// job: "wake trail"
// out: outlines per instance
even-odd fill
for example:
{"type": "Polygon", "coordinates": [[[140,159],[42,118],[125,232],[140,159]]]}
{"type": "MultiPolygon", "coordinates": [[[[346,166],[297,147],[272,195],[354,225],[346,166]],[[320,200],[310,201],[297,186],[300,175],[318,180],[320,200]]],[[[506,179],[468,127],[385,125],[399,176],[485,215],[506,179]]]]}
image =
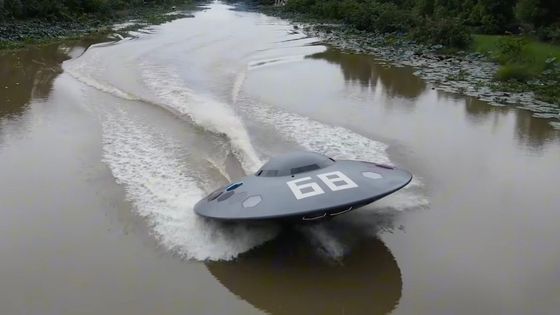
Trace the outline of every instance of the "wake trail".
{"type": "Polygon", "coordinates": [[[247,173],[256,171],[262,163],[252,144],[247,131],[241,119],[229,105],[216,100],[209,96],[199,95],[190,90],[176,73],[166,67],[142,64],[142,75],[147,86],[151,88],[156,94],[160,98],[171,107],[184,115],[188,115],[194,123],[212,132],[225,135],[230,141],[232,145],[234,153],[241,163],[247,173]]]}
{"type": "Polygon", "coordinates": [[[185,163],[181,145],[159,135],[147,127],[130,120],[122,110],[114,113],[107,113],[103,122],[104,162],[108,164],[117,182],[124,185],[129,200],[133,203],[138,214],[147,219],[156,237],[162,245],[186,259],[207,260],[230,260],[238,255],[275,237],[279,229],[273,225],[223,224],[198,217],[193,211],[194,204],[206,195],[203,187],[204,174],[197,173],[185,163]]]}
{"type": "MultiPolygon", "coordinates": [[[[282,137],[296,143],[306,149],[322,153],[337,159],[352,159],[369,161],[386,164],[392,164],[386,151],[388,146],[384,143],[370,139],[344,127],[328,125],[318,121],[292,113],[288,113],[272,107],[248,101],[240,103],[241,110],[248,116],[272,128],[282,137]]],[[[351,226],[360,227],[359,229],[351,228],[353,234],[360,234],[364,237],[375,237],[378,232],[383,230],[379,228],[387,223],[381,221],[382,213],[394,211],[398,212],[426,207],[429,203],[421,190],[422,186],[421,180],[415,178],[409,185],[398,192],[382,199],[369,206],[360,209],[350,214],[345,217],[311,226],[300,227],[300,232],[317,248],[317,252],[322,255],[336,260],[342,257],[351,249],[352,237],[348,237],[348,233],[341,232],[341,228],[349,222],[353,222],[351,226]]]]}
{"type": "MultiPolygon", "coordinates": [[[[206,260],[228,260],[276,237],[280,228],[273,224],[258,225],[238,224],[225,224],[200,218],[193,211],[194,204],[205,196],[212,184],[200,165],[188,165],[189,151],[179,143],[163,136],[151,127],[133,119],[126,111],[118,108],[114,110],[101,110],[104,146],[104,162],[108,164],[117,182],[125,187],[128,199],[133,203],[138,214],[147,219],[155,236],[164,247],[187,259],[206,260]]],[[[231,106],[208,95],[194,92],[172,68],[147,62],[139,63],[139,79],[147,91],[137,91],[137,95],[94,78],[95,73],[97,64],[103,64],[100,55],[90,51],[84,58],[65,63],[65,70],[79,81],[95,89],[125,100],[143,102],[161,107],[181,118],[186,118],[195,125],[214,134],[225,136],[233,153],[247,174],[256,171],[262,163],[242,120],[231,106]]],[[[265,59],[249,63],[234,79],[230,100],[252,121],[260,122],[274,129],[274,136],[291,141],[308,150],[319,152],[337,159],[357,159],[390,164],[386,144],[365,137],[346,128],[330,125],[292,113],[288,113],[273,107],[241,101],[242,88],[249,71],[265,67],[304,60],[303,56],[290,56],[283,58],[265,59]]],[[[346,234],[338,232],[343,223],[327,222],[312,226],[300,227],[300,232],[318,248],[318,253],[335,259],[343,256],[350,250],[351,242],[346,234]]],[[[421,181],[414,179],[408,187],[375,203],[376,208],[387,208],[402,211],[427,205],[428,202],[418,188],[422,186],[421,181]]],[[[230,180],[223,160],[210,156],[201,162],[215,169],[225,178],[230,180]]],[[[348,216],[367,220],[371,208],[365,208],[348,216]]],[[[370,223],[364,231],[368,228],[376,232],[375,222],[363,220],[370,223]]]]}
{"type": "MultiPolygon", "coordinates": [[[[156,99],[149,97],[142,97],[118,88],[113,85],[98,80],[91,73],[94,69],[91,64],[101,64],[100,57],[97,52],[93,51],[88,54],[87,58],[72,60],[64,64],[65,71],[79,81],[98,90],[126,100],[139,101],[160,107],[179,117],[187,117],[196,125],[212,133],[226,136],[232,144],[233,152],[241,163],[246,173],[250,173],[256,171],[262,163],[252,144],[244,124],[235,112],[229,105],[216,100],[209,96],[197,94],[186,86],[179,76],[168,67],[144,64],[140,65],[141,75],[145,84],[155,93],[156,99]]],[[[240,78],[239,85],[243,83],[244,78],[240,78]]],[[[101,65],[95,70],[103,70],[101,65]]]]}
{"type": "Polygon", "coordinates": [[[104,147],[103,160],[109,167],[117,182],[125,188],[127,197],[133,204],[136,212],[147,220],[153,234],[164,247],[186,259],[207,260],[228,260],[275,237],[279,230],[274,224],[260,225],[230,224],[209,221],[199,217],[193,211],[194,204],[206,195],[209,188],[215,185],[208,177],[208,169],[216,169],[224,178],[229,179],[224,162],[219,158],[209,156],[205,159],[192,159],[181,143],[156,132],[154,128],[135,119],[119,105],[124,105],[123,101],[138,101],[160,107],[180,118],[187,116],[194,125],[217,135],[225,135],[229,142],[227,146],[236,155],[246,173],[254,171],[260,166],[261,162],[251,143],[244,125],[229,106],[206,96],[198,95],[186,87],[178,75],[163,67],[142,64],[140,68],[141,78],[148,88],[147,94],[143,91],[129,92],[98,79],[99,73],[106,73],[100,51],[90,50],[87,55],[64,63],[65,71],[84,85],[105,93],[107,97],[84,88],[86,103],[96,112],[102,123],[104,147]],[[113,106],[102,106],[103,102],[113,106]],[[151,95],[150,90],[156,95],[151,95]]]}

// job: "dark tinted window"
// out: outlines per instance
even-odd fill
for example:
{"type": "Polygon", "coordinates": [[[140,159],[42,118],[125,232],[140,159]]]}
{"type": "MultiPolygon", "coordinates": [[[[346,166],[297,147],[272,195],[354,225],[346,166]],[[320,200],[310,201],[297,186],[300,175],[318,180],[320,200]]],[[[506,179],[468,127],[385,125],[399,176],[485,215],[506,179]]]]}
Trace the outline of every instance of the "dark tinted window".
{"type": "Polygon", "coordinates": [[[243,185],[243,183],[234,183],[236,184],[232,184],[226,188],[226,191],[232,191],[243,185]]]}
{"type": "Polygon", "coordinates": [[[280,176],[278,170],[262,170],[261,175],[261,176],[270,177],[280,176]]]}
{"type": "Polygon", "coordinates": [[[312,165],[301,166],[303,167],[292,168],[290,173],[292,175],[296,174],[310,171],[318,169],[320,169],[319,165],[315,164],[310,164],[312,165]]]}
{"type": "Polygon", "coordinates": [[[271,177],[288,176],[324,168],[332,165],[335,161],[334,159],[326,157],[312,159],[305,162],[313,164],[306,164],[308,165],[298,166],[302,164],[297,161],[293,162],[290,166],[289,163],[275,163],[274,168],[270,165],[266,164],[254,175],[258,176],[267,177],[271,177]],[[272,169],[265,169],[270,166],[272,169]]]}
{"type": "Polygon", "coordinates": [[[208,201],[211,201],[215,199],[221,195],[222,193],[222,191],[220,190],[218,190],[212,193],[208,196],[208,201]]]}
{"type": "Polygon", "coordinates": [[[226,192],[220,195],[217,199],[218,203],[219,202],[223,201],[231,197],[234,193],[233,191],[228,191],[230,192],[226,192]]]}

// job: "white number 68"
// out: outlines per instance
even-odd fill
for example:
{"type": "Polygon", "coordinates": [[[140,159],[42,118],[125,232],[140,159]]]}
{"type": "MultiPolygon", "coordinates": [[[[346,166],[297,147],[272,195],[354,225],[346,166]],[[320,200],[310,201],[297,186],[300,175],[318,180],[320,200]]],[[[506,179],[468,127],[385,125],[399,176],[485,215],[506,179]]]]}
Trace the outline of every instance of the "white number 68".
{"type": "MultiPolygon", "coordinates": [[[[304,177],[296,180],[288,181],[287,184],[297,200],[325,193],[323,189],[316,182],[310,181],[312,177],[304,177]]],[[[317,176],[331,191],[336,191],[358,187],[358,185],[343,173],[339,171],[335,171],[333,172],[318,174],[317,176]]]]}

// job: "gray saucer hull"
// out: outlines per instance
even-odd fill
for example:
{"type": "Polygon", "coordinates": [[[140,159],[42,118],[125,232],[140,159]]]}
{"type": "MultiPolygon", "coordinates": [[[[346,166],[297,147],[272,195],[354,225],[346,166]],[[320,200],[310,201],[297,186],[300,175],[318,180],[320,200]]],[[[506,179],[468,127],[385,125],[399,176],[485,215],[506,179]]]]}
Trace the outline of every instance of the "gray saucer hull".
{"type": "Polygon", "coordinates": [[[291,168],[292,173],[276,176],[263,176],[263,172],[259,171],[254,175],[247,176],[233,183],[220,188],[196,204],[194,210],[199,216],[220,220],[244,221],[249,220],[277,220],[284,219],[310,221],[318,220],[339,215],[361,207],[384,197],[406,186],[412,180],[412,175],[407,171],[387,166],[367,162],[344,160],[335,161],[331,159],[326,163],[321,164],[320,168],[306,172],[304,167],[299,167],[302,172],[294,171],[299,168],[291,168]]]}

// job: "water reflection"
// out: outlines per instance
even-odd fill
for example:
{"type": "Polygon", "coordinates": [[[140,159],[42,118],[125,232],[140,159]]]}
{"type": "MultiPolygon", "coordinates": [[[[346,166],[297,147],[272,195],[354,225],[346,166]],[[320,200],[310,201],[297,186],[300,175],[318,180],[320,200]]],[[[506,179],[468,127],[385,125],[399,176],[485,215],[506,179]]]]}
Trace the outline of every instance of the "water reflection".
{"type": "MultiPolygon", "coordinates": [[[[381,90],[390,97],[382,103],[388,108],[405,105],[407,109],[416,104],[421,104],[422,100],[418,98],[427,88],[426,84],[419,78],[413,75],[409,68],[387,68],[369,55],[351,54],[346,53],[330,48],[325,51],[308,56],[307,58],[326,61],[331,64],[339,65],[346,82],[373,89],[381,85],[381,90]],[[401,97],[399,101],[391,101],[391,97],[401,97]],[[407,99],[407,102],[403,102],[402,98],[407,99]]],[[[438,103],[449,103],[464,107],[465,117],[472,123],[477,125],[484,124],[491,124],[495,130],[499,129],[499,125],[506,122],[514,128],[513,136],[520,145],[529,147],[533,150],[539,151],[543,149],[546,143],[560,139],[560,131],[556,130],[549,124],[547,119],[536,119],[532,117],[532,112],[518,109],[512,106],[492,106],[473,97],[442,91],[432,91],[438,103]]]]}
{"type": "Polygon", "coordinates": [[[323,314],[386,314],[394,309],[401,297],[402,283],[401,272],[392,254],[382,241],[377,238],[363,240],[354,246],[350,253],[340,261],[328,261],[316,254],[316,247],[302,241],[302,236],[297,233],[285,233],[281,237],[241,257],[236,262],[210,262],[205,264],[211,274],[233,293],[258,308],[272,314],[323,314]]]}
{"type": "Polygon", "coordinates": [[[330,63],[339,65],[342,71],[344,77],[347,82],[357,83],[365,87],[375,87],[378,83],[382,84],[385,92],[392,97],[403,97],[409,99],[414,99],[420,95],[426,88],[425,82],[412,74],[408,68],[385,67],[369,55],[343,53],[343,52],[330,48],[323,52],[308,56],[307,58],[325,60],[330,63]]]}
{"type": "Polygon", "coordinates": [[[519,144],[528,146],[537,150],[541,150],[547,142],[555,140],[560,140],[560,130],[556,130],[549,124],[547,119],[537,119],[533,117],[531,112],[525,111],[518,111],[516,117],[516,138],[519,144]]]}
{"type": "Polygon", "coordinates": [[[466,97],[462,96],[461,100],[465,105],[465,110],[467,114],[467,118],[473,121],[483,120],[493,118],[491,119],[495,121],[499,121],[499,116],[505,116],[509,113],[509,109],[505,107],[491,106],[473,97],[466,97]]]}
{"type": "Polygon", "coordinates": [[[21,114],[32,99],[39,98],[46,98],[50,93],[54,79],[62,72],[61,63],[77,53],[83,51],[93,43],[100,41],[102,39],[86,39],[67,43],[59,43],[41,46],[36,46],[14,51],[8,51],[0,53],[0,118],[21,114]]]}
{"type": "Polygon", "coordinates": [[[547,119],[537,119],[532,117],[533,113],[526,110],[521,110],[514,107],[506,106],[491,106],[484,102],[473,97],[466,97],[461,95],[440,91],[438,93],[438,99],[442,98],[448,101],[452,101],[464,107],[467,119],[477,124],[484,123],[490,121],[494,129],[498,129],[502,121],[511,119],[515,129],[514,137],[519,144],[523,146],[527,146],[537,151],[542,150],[546,143],[555,139],[560,139],[560,131],[556,130],[549,124],[547,119]]]}

